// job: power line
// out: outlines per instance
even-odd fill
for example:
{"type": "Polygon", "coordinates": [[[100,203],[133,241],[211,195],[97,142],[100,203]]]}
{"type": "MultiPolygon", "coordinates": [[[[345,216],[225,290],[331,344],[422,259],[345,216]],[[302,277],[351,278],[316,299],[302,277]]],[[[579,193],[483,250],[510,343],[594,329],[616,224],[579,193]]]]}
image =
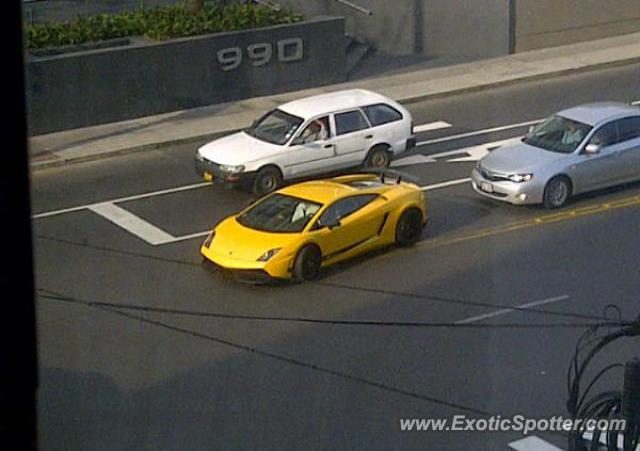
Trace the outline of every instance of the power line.
{"type": "Polygon", "coordinates": [[[569,312],[557,312],[534,308],[513,306],[508,304],[492,303],[464,300],[439,296],[415,294],[385,289],[372,288],[328,282],[316,281],[309,282],[307,283],[333,288],[378,294],[395,296],[420,300],[428,300],[442,303],[494,308],[507,308],[514,311],[526,312],[554,316],[560,316],[601,321],[602,317],[569,312]]]}
{"type": "MultiPolygon", "coordinates": [[[[559,316],[585,320],[602,321],[602,317],[569,312],[563,312],[551,311],[529,307],[521,307],[505,304],[463,300],[439,296],[415,294],[391,290],[363,287],[358,286],[319,281],[307,281],[306,284],[328,287],[337,289],[400,297],[405,298],[468,306],[484,307],[501,309],[506,308],[515,311],[552,316],[559,316]]],[[[153,260],[189,266],[200,266],[200,263],[185,260],[173,259],[147,254],[78,242],[64,239],[40,235],[36,235],[36,238],[65,244],[138,258],[152,259],[153,260]]]]}
{"type": "Polygon", "coordinates": [[[84,300],[66,296],[47,290],[38,290],[40,298],[94,307],[133,311],[137,311],[206,318],[268,322],[308,323],[314,324],[356,326],[391,327],[438,328],[467,329],[512,329],[535,328],[582,328],[612,326],[618,327],[629,323],[619,321],[615,322],[609,321],[597,323],[524,323],[496,324],[441,322],[393,321],[324,319],[299,317],[271,316],[262,316],[208,312],[145,306],[141,305],[84,300]]]}
{"type": "Polygon", "coordinates": [[[393,386],[389,384],[368,379],[349,373],[335,370],[312,363],[267,351],[187,329],[125,312],[114,308],[96,306],[94,307],[111,313],[176,332],[203,339],[213,342],[291,365],[305,368],[357,383],[377,388],[389,392],[395,393],[478,415],[491,416],[496,414],[469,406],[447,401],[414,391],[393,386]]]}

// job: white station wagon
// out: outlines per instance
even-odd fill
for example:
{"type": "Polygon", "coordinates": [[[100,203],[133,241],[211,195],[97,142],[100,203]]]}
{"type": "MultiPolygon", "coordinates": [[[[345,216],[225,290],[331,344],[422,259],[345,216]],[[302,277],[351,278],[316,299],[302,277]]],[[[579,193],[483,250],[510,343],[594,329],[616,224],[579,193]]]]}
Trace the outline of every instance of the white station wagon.
{"type": "Polygon", "coordinates": [[[206,180],[230,184],[248,183],[256,194],[263,195],[276,189],[286,180],[319,175],[351,167],[361,166],[379,168],[387,167],[394,156],[415,146],[411,113],[400,104],[377,93],[358,89],[319,95],[297,100],[284,104],[260,118],[248,129],[210,142],[198,149],[195,156],[196,172],[206,180]]]}

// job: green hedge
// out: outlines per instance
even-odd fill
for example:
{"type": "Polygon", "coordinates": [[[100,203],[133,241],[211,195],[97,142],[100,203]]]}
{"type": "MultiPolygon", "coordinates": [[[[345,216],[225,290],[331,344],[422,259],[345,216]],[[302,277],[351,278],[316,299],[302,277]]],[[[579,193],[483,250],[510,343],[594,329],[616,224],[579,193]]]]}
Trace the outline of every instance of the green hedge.
{"type": "Polygon", "coordinates": [[[303,16],[284,10],[276,11],[268,6],[248,4],[215,4],[207,4],[200,13],[192,13],[183,5],[156,8],[149,10],[118,14],[81,17],[68,22],[34,24],[26,27],[27,49],[39,49],[92,42],[115,38],[133,36],[143,36],[156,40],[162,40],[188,36],[254,28],[300,21],[303,16]]]}

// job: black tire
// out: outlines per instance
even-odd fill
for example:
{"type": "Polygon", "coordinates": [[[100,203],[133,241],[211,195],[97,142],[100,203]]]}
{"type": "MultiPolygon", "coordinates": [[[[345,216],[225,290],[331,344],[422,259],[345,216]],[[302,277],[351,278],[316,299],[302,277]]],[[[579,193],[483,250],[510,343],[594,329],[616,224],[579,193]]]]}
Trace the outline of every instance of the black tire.
{"type": "Polygon", "coordinates": [[[258,170],[253,185],[252,192],[258,196],[263,196],[276,190],[282,183],[282,175],[279,169],[273,166],[267,166],[258,170]]]}
{"type": "Polygon", "coordinates": [[[321,261],[321,251],[316,245],[310,244],[301,248],[298,252],[293,265],[293,279],[297,281],[312,280],[317,277],[320,269],[321,261]]]}
{"type": "Polygon", "coordinates": [[[402,246],[409,246],[414,244],[419,240],[423,227],[423,216],[421,211],[417,208],[409,208],[402,213],[396,224],[395,240],[397,245],[402,246]]]}
{"type": "Polygon", "coordinates": [[[390,154],[387,148],[382,146],[376,146],[370,150],[364,162],[364,168],[370,168],[383,169],[388,167],[391,161],[390,154]]]}
{"type": "Polygon", "coordinates": [[[571,196],[572,187],[571,182],[566,176],[556,176],[549,181],[546,186],[544,191],[543,202],[544,207],[548,209],[554,209],[564,207],[571,196]]]}

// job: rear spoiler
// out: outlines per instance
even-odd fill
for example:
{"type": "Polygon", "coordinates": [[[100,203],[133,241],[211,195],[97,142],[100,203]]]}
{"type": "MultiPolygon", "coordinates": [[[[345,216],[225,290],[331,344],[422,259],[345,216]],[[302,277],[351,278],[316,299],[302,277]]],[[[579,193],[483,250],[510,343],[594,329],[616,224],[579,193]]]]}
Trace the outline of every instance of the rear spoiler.
{"type": "Polygon", "coordinates": [[[402,171],[397,170],[388,168],[363,168],[355,172],[355,174],[369,174],[378,176],[382,182],[388,179],[395,179],[397,184],[403,181],[405,181],[419,185],[421,182],[419,178],[415,176],[402,171]]]}

